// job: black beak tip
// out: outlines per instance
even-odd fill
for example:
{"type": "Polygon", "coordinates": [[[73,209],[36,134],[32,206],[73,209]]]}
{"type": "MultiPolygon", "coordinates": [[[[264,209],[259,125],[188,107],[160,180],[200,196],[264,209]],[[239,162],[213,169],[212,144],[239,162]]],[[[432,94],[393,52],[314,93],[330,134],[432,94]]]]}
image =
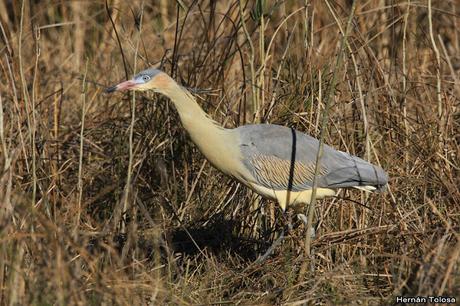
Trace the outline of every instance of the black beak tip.
{"type": "Polygon", "coordinates": [[[108,93],[112,93],[116,91],[117,90],[117,86],[114,86],[106,88],[105,92],[108,93]]]}

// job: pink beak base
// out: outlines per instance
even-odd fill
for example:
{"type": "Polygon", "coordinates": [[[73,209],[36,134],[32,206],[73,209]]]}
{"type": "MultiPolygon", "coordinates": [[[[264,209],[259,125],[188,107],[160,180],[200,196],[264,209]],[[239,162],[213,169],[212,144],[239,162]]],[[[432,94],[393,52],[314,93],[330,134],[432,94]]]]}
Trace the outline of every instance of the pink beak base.
{"type": "Polygon", "coordinates": [[[117,91],[123,91],[128,90],[135,87],[137,85],[135,81],[131,80],[129,80],[118,84],[118,85],[113,86],[106,89],[106,93],[111,93],[117,91]]]}

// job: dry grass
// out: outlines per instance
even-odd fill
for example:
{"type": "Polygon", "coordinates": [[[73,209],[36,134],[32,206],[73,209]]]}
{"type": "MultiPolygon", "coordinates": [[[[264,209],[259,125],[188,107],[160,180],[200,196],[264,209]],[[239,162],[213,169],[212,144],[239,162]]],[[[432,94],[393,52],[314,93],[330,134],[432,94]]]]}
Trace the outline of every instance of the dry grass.
{"type": "Polygon", "coordinates": [[[152,94],[106,96],[102,89],[133,74],[134,61],[136,70],[162,63],[163,69],[184,85],[197,89],[200,105],[227,128],[258,121],[291,126],[318,137],[322,113],[351,6],[350,1],[300,1],[127,1],[98,1],[17,1],[0,1],[0,130],[1,144],[0,169],[0,300],[2,305],[36,305],[247,304],[393,304],[397,295],[448,295],[460,298],[460,189],[459,16],[458,1],[358,1],[331,103],[324,142],[381,165],[391,175],[390,187],[387,193],[370,195],[356,191],[342,191],[339,197],[317,203],[315,220],[317,237],[312,243],[312,255],[305,259],[303,247],[305,228],[299,225],[264,265],[254,264],[255,258],[269,246],[286,220],[274,203],[259,198],[212,168],[202,157],[183,130],[171,102],[152,94]],[[307,263],[305,273],[299,273],[303,263],[307,263]]]}

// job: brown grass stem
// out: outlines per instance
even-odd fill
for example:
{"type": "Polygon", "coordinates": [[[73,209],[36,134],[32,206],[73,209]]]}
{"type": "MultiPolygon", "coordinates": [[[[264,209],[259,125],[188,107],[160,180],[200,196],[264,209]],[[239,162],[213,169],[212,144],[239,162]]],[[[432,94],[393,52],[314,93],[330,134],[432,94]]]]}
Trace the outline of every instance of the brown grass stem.
{"type": "MultiPolygon", "coordinates": [[[[129,151],[129,157],[126,182],[123,198],[123,204],[122,215],[126,214],[128,210],[129,200],[129,193],[131,189],[134,155],[134,128],[136,121],[136,96],[134,91],[131,98],[131,122],[129,128],[129,139],[128,137],[129,145],[128,143],[129,151]]],[[[138,32],[137,33],[133,64],[134,73],[136,73],[137,66],[137,62],[139,47],[141,41],[142,27],[144,7],[144,1],[142,1],[141,6],[139,18],[138,32]]],[[[123,220],[121,229],[122,233],[126,233],[126,224],[123,220]]]]}
{"type": "MultiPolygon", "coordinates": [[[[254,120],[257,120],[257,115],[259,108],[259,100],[258,89],[256,81],[255,62],[255,50],[253,42],[246,25],[244,10],[242,3],[243,0],[238,0],[241,24],[243,31],[246,37],[246,40],[250,47],[249,58],[250,73],[251,79],[250,81],[252,93],[252,105],[253,107],[252,112],[253,117],[254,115],[254,120]]],[[[256,123],[258,121],[253,121],[256,123]]]]}
{"type": "Polygon", "coordinates": [[[347,30],[351,0],[322,1],[143,1],[88,1],[82,2],[65,0],[56,2],[0,0],[0,305],[199,305],[230,304],[248,305],[315,304],[396,304],[396,296],[460,296],[459,235],[460,194],[459,113],[459,7],[452,1],[413,2],[356,1],[350,34],[347,30]],[[292,218],[292,208],[284,215],[275,202],[260,197],[212,167],[204,158],[185,131],[171,102],[159,95],[145,92],[105,95],[101,90],[156,62],[182,86],[207,90],[194,90],[198,103],[213,119],[229,129],[258,120],[289,127],[322,140],[322,144],[369,159],[389,172],[390,184],[385,192],[365,194],[355,189],[342,190],[339,196],[318,200],[304,214],[311,210],[317,236],[311,240],[309,257],[305,252],[307,218],[292,218]],[[260,265],[255,263],[259,253],[266,251],[284,227],[285,238],[260,265]],[[285,224],[293,224],[287,234],[285,224]]]}
{"type": "MultiPolygon", "coordinates": [[[[324,109],[322,113],[321,128],[319,138],[319,148],[316,156],[315,169],[315,173],[313,178],[311,202],[308,208],[305,240],[304,247],[304,254],[305,258],[309,258],[311,253],[312,227],[313,223],[313,217],[316,205],[317,178],[321,161],[325,133],[329,116],[329,111],[335,90],[336,80],[337,74],[342,64],[342,60],[347,38],[351,30],[354,13],[356,6],[356,1],[353,1],[347,23],[346,31],[342,37],[340,48],[337,57],[332,76],[324,101],[324,109]]],[[[299,279],[302,279],[306,271],[306,265],[307,261],[305,261],[299,274],[299,279]]],[[[327,0],[326,2],[331,12],[333,11],[327,0]]]]}
{"type": "Polygon", "coordinates": [[[78,238],[78,232],[80,225],[81,213],[82,209],[83,191],[83,166],[84,146],[85,134],[84,136],[85,126],[85,120],[87,108],[86,103],[87,85],[86,80],[88,72],[88,58],[85,64],[85,69],[81,85],[81,92],[80,96],[81,108],[81,117],[80,140],[79,154],[78,171],[78,179],[77,188],[78,192],[77,207],[77,212],[75,222],[75,226],[73,232],[73,236],[76,241],[78,238]]]}

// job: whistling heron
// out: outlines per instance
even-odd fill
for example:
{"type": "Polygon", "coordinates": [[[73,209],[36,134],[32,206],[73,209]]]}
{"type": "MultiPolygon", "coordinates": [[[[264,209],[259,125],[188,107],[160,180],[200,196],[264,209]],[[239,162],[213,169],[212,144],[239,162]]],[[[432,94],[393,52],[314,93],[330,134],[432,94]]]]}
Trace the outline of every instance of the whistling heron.
{"type": "MultiPolygon", "coordinates": [[[[115,91],[132,90],[141,91],[152,90],[168,97],[176,107],[183,125],[198,148],[213,166],[242,183],[264,197],[277,201],[284,211],[289,204],[310,204],[317,151],[319,147],[319,140],[290,128],[271,124],[260,124],[246,125],[232,129],[223,128],[202,110],[192,95],[164,72],[151,68],[138,73],[134,78],[107,89],[108,94],[115,91]]],[[[383,190],[389,178],[383,169],[360,158],[324,145],[317,178],[317,198],[336,195],[336,189],[352,187],[369,191],[383,190]]]]}

